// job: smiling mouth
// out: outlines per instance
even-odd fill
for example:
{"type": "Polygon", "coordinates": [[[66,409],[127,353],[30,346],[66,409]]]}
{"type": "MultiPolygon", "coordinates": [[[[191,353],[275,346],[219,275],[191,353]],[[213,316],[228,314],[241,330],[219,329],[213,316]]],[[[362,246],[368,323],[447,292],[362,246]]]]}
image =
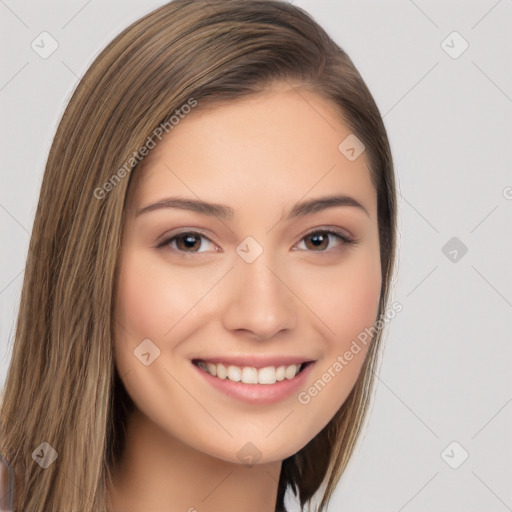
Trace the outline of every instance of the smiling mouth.
{"type": "Polygon", "coordinates": [[[309,361],[298,364],[275,366],[269,366],[261,368],[249,367],[247,366],[243,367],[232,365],[217,364],[196,359],[191,362],[210,375],[222,380],[228,380],[234,382],[240,382],[246,384],[255,384],[270,385],[281,381],[292,380],[314,361],[309,361]]]}

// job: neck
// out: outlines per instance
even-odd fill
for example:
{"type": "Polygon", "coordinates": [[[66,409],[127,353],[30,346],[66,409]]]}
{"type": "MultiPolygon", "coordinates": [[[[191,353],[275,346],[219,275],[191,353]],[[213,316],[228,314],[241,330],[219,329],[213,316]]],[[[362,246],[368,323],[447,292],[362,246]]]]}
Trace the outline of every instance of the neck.
{"type": "Polygon", "coordinates": [[[125,448],[118,466],[113,469],[111,485],[108,490],[108,512],[138,512],[142,510],[150,510],[156,512],[234,512],[251,509],[261,512],[275,512],[279,478],[282,461],[250,466],[228,462],[198,451],[174,438],[164,431],[136,409],[129,418],[125,448]]]}

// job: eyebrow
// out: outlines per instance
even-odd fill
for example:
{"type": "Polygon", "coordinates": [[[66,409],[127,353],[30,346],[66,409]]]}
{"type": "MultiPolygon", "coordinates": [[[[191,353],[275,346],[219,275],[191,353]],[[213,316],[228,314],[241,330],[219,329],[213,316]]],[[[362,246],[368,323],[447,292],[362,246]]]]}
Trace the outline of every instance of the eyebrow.
{"type": "MultiPolygon", "coordinates": [[[[203,214],[222,218],[230,220],[234,217],[235,211],[230,207],[224,204],[218,203],[212,203],[199,200],[176,197],[169,197],[144,207],[136,213],[136,217],[144,213],[166,208],[176,208],[194,211],[203,214]]],[[[365,207],[358,200],[346,195],[333,195],[304,201],[297,203],[290,209],[282,214],[281,220],[291,220],[295,218],[319,212],[327,208],[343,206],[355,207],[370,216],[365,207]]]]}

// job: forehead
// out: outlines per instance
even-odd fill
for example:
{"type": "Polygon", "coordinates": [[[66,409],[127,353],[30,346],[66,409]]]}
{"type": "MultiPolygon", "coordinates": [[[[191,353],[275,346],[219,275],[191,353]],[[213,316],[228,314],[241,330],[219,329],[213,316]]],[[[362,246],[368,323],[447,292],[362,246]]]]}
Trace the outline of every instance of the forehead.
{"type": "Polygon", "coordinates": [[[352,162],[340,151],[339,146],[351,133],[339,112],[338,107],[328,100],[308,90],[287,85],[283,85],[254,96],[227,102],[201,109],[201,103],[180,121],[145,158],[136,183],[135,201],[139,204],[151,199],[161,199],[167,193],[197,196],[203,199],[221,200],[238,208],[252,204],[260,207],[271,202],[296,201],[304,196],[336,192],[353,194],[366,203],[368,210],[376,209],[376,195],[371,180],[365,152],[352,162]]]}

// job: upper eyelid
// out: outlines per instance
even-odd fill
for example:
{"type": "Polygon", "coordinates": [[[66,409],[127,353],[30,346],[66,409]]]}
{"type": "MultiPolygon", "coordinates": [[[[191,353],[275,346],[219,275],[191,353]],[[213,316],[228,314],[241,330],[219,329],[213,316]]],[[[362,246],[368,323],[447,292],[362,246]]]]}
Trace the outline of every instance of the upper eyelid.
{"type": "Polygon", "coordinates": [[[309,230],[304,234],[303,233],[302,238],[312,233],[326,231],[331,231],[342,235],[349,239],[355,239],[355,238],[347,229],[333,226],[326,225],[324,226],[316,227],[309,230]]]}

